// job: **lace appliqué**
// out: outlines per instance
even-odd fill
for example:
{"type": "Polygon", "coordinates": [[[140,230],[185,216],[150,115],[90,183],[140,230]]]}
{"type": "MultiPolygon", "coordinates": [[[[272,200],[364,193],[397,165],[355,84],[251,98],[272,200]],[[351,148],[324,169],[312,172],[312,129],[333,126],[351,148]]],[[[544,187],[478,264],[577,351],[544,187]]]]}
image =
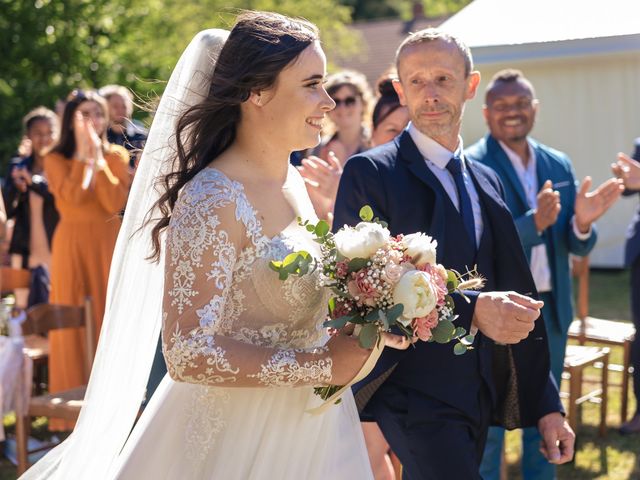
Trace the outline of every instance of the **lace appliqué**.
{"type": "Polygon", "coordinates": [[[170,347],[166,347],[164,351],[167,367],[172,378],[191,383],[201,383],[212,384],[226,382],[233,382],[237,380],[238,368],[233,368],[225,357],[226,351],[215,344],[214,336],[205,334],[202,328],[196,328],[184,336],[177,326],[170,340],[170,347]],[[194,360],[205,358],[206,369],[197,371],[199,364],[194,360]],[[189,368],[199,372],[195,376],[188,373],[189,368]]]}
{"type": "Polygon", "coordinates": [[[187,458],[191,460],[204,461],[207,457],[208,453],[215,445],[217,437],[226,425],[224,421],[224,406],[229,403],[230,394],[223,389],[206,387],[196,387],[191,398],[190,405],[186,405],[187,416],[185,434],[185,449],[187,458]]]}
{"type": "Polygon", "coordinates": [[[295,349],[278,350],[271,358],[267,364],[261,366],[261,371],[254,375],[248,375],[251,377],[257,378],[260,383],[266,386],[272,387],[283,386],[293,386],[300,382],[311,384],[316,381],[319,384],[325,384],[330,382],[331,378],[332,360],[328,358],[304,362],[301,366],[297,360],[295,349]]]}

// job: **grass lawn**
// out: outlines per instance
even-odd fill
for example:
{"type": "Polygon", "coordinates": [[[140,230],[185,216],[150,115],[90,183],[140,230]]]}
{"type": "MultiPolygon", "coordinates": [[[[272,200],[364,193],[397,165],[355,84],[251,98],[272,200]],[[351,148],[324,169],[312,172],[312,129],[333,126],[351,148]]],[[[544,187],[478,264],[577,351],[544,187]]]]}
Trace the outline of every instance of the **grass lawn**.
{"type": "MultiPolygon", "coordinates": [[[[559,467],[557,476],[562,480],[584,480],[588,479],[613,480],[640,479],[640,435],[632,436],[621,436],[616,429],[620,422],[620,387],[610,386],[609,391],[607,421],[609,429],[605,438],[598,437],[599,405],[588,403],[584,406],[582,418],[583,422],[578,432],[576,456],[573,463],[559,467]]],[[[595,317],[625,321],[630,320],[629,289],[629,272],[611,271],[592,271],[590,282],[590,315],[595,317]]],[[[519,462],[521,449],[519,431],[507,432],[506,451],[509,479],[520,479],[519,462]]],[[[16,478],[16,469],[8,460],[0,457],[0,480],[12,480],[16,478]]],[[[610,362],[614,364],[622,364],[622,348],[612,348],[610,362]]],[[[600,370],[587,370],[585,382],[599,379],[600,370]]],[[[34,433],[42,432],[47,422],[34,422],[34,433]]],[[[617,372],[610,372],[610,383],[619,383],[621,374],[617,372]]],[[[8,415],[5,420],[7,434],[12,435],[12,419],[8,415]]],[[[633,412],[635,407],[635,399],[630,398],[629,412],[633,412]]],[[[568,389],[566,380],[561,388],[568,389]]]]}

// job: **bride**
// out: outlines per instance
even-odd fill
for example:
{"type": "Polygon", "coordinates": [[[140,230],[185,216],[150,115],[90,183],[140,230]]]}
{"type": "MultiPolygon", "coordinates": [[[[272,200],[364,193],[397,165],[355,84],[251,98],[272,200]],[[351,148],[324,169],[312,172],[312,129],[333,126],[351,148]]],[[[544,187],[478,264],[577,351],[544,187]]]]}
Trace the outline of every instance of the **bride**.
{"type": "MultiPolygon", "coordinates": [[[[363,366],[371,352],[359,347],[357,339],[340,332],[329,339],[321,326],[325,312],[327,296],[312,274],[280,281],[268,263],[300,249],[319,253],[308,232],[297,224],[296,217],[312,219],[315,215],[301,177],[288,163],[290,152],[316,146],[325,114],[336,106],[323,88],[326,62],[314,24],[271,13],[248,12],[240,15],[231,33],[215,30],[201,32],[187,48],[174,72],[163,96],[136,176],[111,274],[107,313],[85,406],[72,436],[25,474],[24,478],[219,479],[372,479],[356,409],[350,392],[323,414],[314,415],[306,412],[321,402],[313,393],[313,386],[348,383],[363,366]],[[163,349],[169,372],[131,432],[152,358],[161,316],[163,349]],[[145,261],[151,236],[153,264],[145,261]],[[160,193],[151,187],[160,175],[160,193]]],[[[408,343],[388,334],[384,341],[396,348],[406,348],[408,343]]]]}

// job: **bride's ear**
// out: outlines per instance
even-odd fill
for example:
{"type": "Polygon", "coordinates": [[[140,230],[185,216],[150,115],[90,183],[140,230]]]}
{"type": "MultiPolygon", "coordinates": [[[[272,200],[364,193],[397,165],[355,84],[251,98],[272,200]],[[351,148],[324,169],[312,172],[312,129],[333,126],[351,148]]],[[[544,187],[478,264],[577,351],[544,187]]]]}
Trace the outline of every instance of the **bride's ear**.
{"type": "Polygon", "coordinates": [[[273,95],[273,91],[271,90],[266,90],[252,91],[249,96],[248,101],[252,103],[258,107],[262,107],[266,105],[271,99],[273,95]]]}
{"type": "Polygon", "coordinates": [[[256,106],[260,107],[264,105],[265,96],[263,91],[252,91],[250,95],[248,100],[256,106]]]}

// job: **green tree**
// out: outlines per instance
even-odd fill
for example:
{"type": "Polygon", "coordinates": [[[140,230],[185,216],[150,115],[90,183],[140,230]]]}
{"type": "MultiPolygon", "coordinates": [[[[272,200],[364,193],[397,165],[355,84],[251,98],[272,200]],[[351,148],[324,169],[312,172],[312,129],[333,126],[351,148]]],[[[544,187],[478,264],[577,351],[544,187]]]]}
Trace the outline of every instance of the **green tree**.
{"type": "MultiPolygon", "coordinates": [[[[31,109],[41,104],[52,108],[57,99],[63,99],[73,88],[95,88],[111,83],[126,85],[134,91],[142,103],[159,97],[182,50],[197,32],[206,28],[230,28],[237,13],[242,9],[268,10],[307,18],[319,26],[325,45],[347,50],[355,48],[356,42],[345,26],[350,20],[350,9],[334,0],[205,0],[187,3],[164,0],[0,0],[0,43],[8,47],[0,58],[0,124],[4,127],[0,133],[0,161],[3,167],[18,145],[21,133],[21,118],[31,109]]],[[[137,117],[146,116],[145,112],[138,112],[137,117]]]]}

